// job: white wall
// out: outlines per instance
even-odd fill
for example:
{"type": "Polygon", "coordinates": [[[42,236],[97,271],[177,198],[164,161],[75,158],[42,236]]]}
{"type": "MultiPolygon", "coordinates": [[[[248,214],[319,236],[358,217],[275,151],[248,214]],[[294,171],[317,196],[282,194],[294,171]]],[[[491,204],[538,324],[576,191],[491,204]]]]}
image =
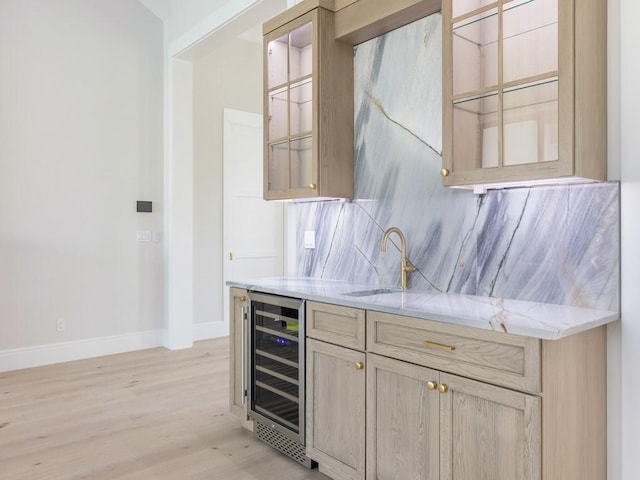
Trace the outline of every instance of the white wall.
{"type": "Polygon", "coordinates": [[[621,336],[622,342],[621,357],[622,369],[621,376],[622,406],[621,410],[622,426],[622,471],[624,480],[635,480],[640,470],[640,410],[640,297],[638,293],[640,289],[640,216],[638,208],[640,204],[640,143],[638,139],[638,113],[640,109],[640,63],[638,59],[638,45],[640,45],[640,30],[637,25],[640,18],[640,3],[636,0],[620,0],[621,47],[620,52],[621,135],[621,171],[622,187],[621,194],[622,210],[622,329],[621,336]]]}
{"type": "Polygon", "coordinates": [[[162,132],[163,24],[139,3],[128,0],[91,1],[81,0],[0,0],[0,370],[13,367],[13,361],[38,361],[33,355],[20,356],[30,347],[89,339],[129,336],[119,344],[125,349],[158,342],[156,333],[163,328],[163,274],[162,243],[136,243],[136,229],[161,231],[163,215],[163,157],[162,132]],[[153,200],[154,213],[135,212],[135,200],[153,200]],[[56,332],[56,318],[65,318],[66,332],[56,332]]]}
{"type": "Polygon", "coordinates": [[[223,314],[224,293],[223,276],[223,234],[222,230],[223,214],[223,108],[229,108],[262,114],[262,44],[243,40],[235,39],[193,62],[194,83],[194,323],[199,324],[221,321],[223,314]]]}

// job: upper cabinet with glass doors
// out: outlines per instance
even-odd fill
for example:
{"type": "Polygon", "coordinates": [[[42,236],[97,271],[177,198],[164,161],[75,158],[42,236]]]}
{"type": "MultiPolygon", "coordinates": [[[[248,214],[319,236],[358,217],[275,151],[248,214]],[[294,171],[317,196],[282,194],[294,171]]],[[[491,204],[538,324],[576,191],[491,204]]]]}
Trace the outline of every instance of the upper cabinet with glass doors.
{"type": "Polygon", "coordinates": [[[607,163],[606,108],[606,0],[443,0],[443,92],[444,96],[443,129],[443,184],[449,186],[497,185],[560,181],[605,180],[607,163]]]}
{"type": "Polygon", "coordinates": [[[334,197],[349,198],[353,197],[353,51],[350,45],[334,40],[334,11],[322,7],[334,3],[320,0],[305,0],[264,24],[264,132],[265,140],[264,163],[264,198],[268,200],[334,197]]]}

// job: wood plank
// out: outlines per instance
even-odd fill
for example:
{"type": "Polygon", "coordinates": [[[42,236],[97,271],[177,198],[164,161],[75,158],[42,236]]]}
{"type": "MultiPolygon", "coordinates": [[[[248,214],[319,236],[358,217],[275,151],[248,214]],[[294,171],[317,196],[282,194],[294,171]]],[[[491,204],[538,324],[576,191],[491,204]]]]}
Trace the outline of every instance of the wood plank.
{"type": "Polygon", "coordinates": [[[0,477],[15,480],[64,480],[86,478],[98,480],[219,479],[250,480],[326,480],[327,476],[306,469],[258,440],[239,425],[237,418],[229,414],[228,338],[195,342],[193,348],[175,351],[159,348],[23,370],[0,373],[0,477]]]}
{"type": "Polygon", "coordinates": [[[360,0],[335,0],[335,11],[341,10],[342,9],[360,0]]]}
{"type": "Polygon", "coordinates": [[[263,23],[263,36],[282,26],[292,21],[318,7],[323,8],[332,12],[335,10],[335,4],[334,0],[305,0],[275,16],[263,23]]]}
{"type": "Polygon", "coordinates": [[[538,339],[428,320],[372,311],[368,311],[366,332],[367,336],[367,351],[400,359],[499,385],[531,392],[540,392],[540,343],[538,339]],[[424,341],[434,342],[443,346],[452,347],[452,350],[424,346],[424,341]]]}
{"type": "Polygon", "coordinates": [[[583,480],[605,480],[607,476],[607,432],[606,403],[607,399],[606,364],[606,327],[604,326],[558,340],[543,342],[542,348],[543,376],[543,420],[542,429],[543,473],[542,478],[579,478],[583,480]]]}
{"type": "Polygon", "coordinates": [[[360,0],[349,4],[335,13],[335,38],[353,45],[361,43],[439,11],[442,4],[441,0],[360,0]]]}
{"type": "Polygon", "coordinates": [[[306,320],[307,324],[306,331],[307,336],[345,347],[361,350],[365,350],[365,311],[360,309],[314,302],[308,301],[306,307],[306,320]]]}

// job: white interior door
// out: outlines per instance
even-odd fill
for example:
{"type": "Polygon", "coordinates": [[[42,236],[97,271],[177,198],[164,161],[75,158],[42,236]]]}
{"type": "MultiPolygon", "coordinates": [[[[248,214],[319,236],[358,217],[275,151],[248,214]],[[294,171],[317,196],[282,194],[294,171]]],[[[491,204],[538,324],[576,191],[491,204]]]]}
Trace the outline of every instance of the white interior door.
{"type": "MultiPolygon", "coordinates": [[[[223,172],[224,180],[224,200],[223,241],[225,256],[224,280],[241,280],[272,276],[281,276],[283,272],[283,255],[284,251],[283,238],[283,203],[263,201],[263,123],[262,115],[224,108],[223,172]]],[[[225,287],[225,322],[229,317],[229,304],[228,287],[225,287]]]]}

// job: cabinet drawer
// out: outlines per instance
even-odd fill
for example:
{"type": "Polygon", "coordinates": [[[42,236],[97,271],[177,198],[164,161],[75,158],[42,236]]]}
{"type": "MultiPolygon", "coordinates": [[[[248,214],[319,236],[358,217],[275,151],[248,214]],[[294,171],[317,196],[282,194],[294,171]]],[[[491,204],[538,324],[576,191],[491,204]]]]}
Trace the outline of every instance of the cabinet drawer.
{"type": "Polygon", "coordinates": [[[319,303],[308,301],[306,313],[306,334],[307,336],[345,347],[363,350],[365,349],[365,311],[359,309],[328,304],[319,303]]]}
{"type": "Polygon", "coordinates": [[[531,392],[540,392],[541,387],[540,374],[540,340],[532,338],[489,331],[415,318],[367,311],[367,341],[368,351],[484,381],[494,384],[531,392]]]}

